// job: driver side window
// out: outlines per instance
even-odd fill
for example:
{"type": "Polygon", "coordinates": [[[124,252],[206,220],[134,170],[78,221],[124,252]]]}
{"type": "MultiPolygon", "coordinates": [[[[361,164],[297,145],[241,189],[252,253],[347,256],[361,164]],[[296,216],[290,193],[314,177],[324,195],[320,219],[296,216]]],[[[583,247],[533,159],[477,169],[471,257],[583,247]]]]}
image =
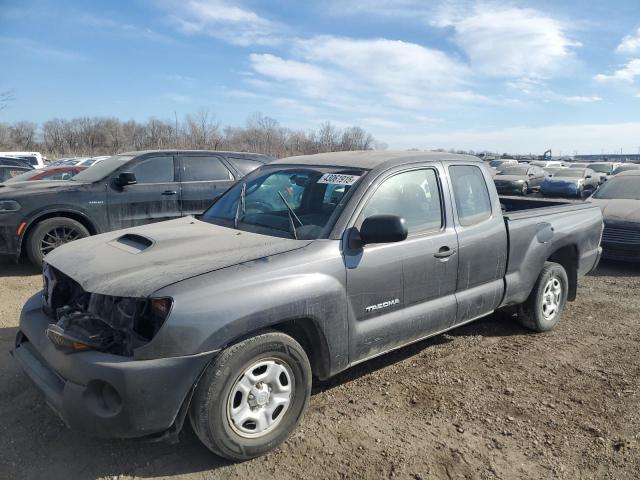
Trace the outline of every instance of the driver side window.
{"type": "Polygon", "coordinates": [[[359,226],[368,216],[383,214],[392,214],[404,218],[410,235],[438,229],[443,225],[440,196],[437,174],[433,168],[419,170],[413,170],[395,175],[385,180],[377,189],[368,201],[360,217],[359,226]]]}
{"type": "Polygon", "coordinates": [[[160,156],[158,157],[154,157],[146,158],[137,163],[131,170],[135,175],[138,184],[169,183],[174,182],[174,165],[172,156],[160,156]]]}

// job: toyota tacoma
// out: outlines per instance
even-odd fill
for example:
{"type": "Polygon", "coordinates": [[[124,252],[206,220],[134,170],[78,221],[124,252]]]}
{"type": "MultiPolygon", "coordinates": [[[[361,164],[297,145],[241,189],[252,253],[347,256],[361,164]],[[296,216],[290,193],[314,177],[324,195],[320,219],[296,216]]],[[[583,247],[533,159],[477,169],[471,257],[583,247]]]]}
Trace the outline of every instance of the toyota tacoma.
{"type": "Polygon", "coordinates": [[[325,379],[368,359],[478,319],[500,309],[508,309],[528,328],[538,332],[551,330],[560,320],[566,302],[575,300],[578,278],[596,267],[601,253],[602,216],[599,206],[513,198],[499,199],[489,170],[475,157],[443,153],[370,151],[322,154],[281,159],[255,170],[223,194],[203,214],[101,234],[61,246],[45,257],[43,291],[29,299],[22,311],[19,329],[12,354],[67,425],[104,437],[175,438],[187,418],[200,440],[214,453],[236,461],[261,455],[283,442],[300,421],[310,398],[312,378],[325,379]]]}

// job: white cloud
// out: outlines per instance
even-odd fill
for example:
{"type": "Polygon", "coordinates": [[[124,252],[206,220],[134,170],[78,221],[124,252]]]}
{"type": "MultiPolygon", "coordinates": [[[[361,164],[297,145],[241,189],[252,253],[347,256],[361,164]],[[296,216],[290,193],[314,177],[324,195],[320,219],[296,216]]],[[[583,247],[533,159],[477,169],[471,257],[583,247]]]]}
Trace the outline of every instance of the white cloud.
{"type": "Polygon", "coordinates": [[[594,78],[597,82],[604,83],[610,82],[633,83],[637,77],[640,77],[640,58],[636,58],[623,65],[612,74],[609,75],[605,74],[597,74],[594,78]]]}
{"type": "Polygon", "coordinates": [[[223,0],[168,0],[161,4],[167,12],[172,23],[182,32],[186,34],[203,34],[220,39],[228,43],[241,46],[258,45],[271,45],[279,43],[280,39],[278,32],[283,30],[282,26],[257,14],[253,11],[223,0]]]}
{"type": "Polygon", "coordinates": [[[635,34],[625,36],[617,47],[616,50],[617,53],[626,54],[632,54],[640,52],[640,28],[638,28],[635,34]]]}
{"type": "Polygon", "coordinates": [[[255,72],[274,81],[285,82],[295,89],[295,93],[324,102],[324,105],[346,110],[369,111],[370,116],[375,110],[385,107],[404,110],[419,110],[427,108],[448,108],[453,104],[490,101],[485,97],[472,92],[469,83],[470,73],[468,67],[440,51],[413,43],[386,39],[359,39],[329,36],[320,36],[307,39],[299,39],[292,42],[292,58],[284,58],[270,54],[252,54],[249,59],[255,72]]]}
{"type": "Polygon", "coordinates": [[[594,95],[590,96],[567,96],[563,97],[563,100],[569,103],[591,103],[598,102],[602,101],[602,98],[598,96],[594,95]]]}
{"type": "Polygon", "coordinates": [[[580,46],[578,42],[571,40],[567,34],[567,27],[562,22],[534,9],[498,6],[487,4],[476,4],[472,9],[461,9],[449,7],[441,11],[432,24],[444,27],[451,27],[454,31],[454,41],[468,56],[475,71],[491,76],[519,77],[554,72],[565,66],[572,57],[574,48],[580,46]]]}

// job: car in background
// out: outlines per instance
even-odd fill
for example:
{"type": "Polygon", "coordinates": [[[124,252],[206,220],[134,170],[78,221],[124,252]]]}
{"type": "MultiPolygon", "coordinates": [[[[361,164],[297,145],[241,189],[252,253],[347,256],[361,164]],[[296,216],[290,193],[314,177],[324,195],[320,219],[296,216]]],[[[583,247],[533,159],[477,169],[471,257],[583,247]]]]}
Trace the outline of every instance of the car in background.
{"type": "Polygon", "coordinates": [[[30,169],[34,169],[34,168],[31,164],[24,160],[12,157],[0,157],[0,164],[7,166],[13,166],[26,167],[30,169]]]}
{"type": "Polygon", "coordinates": [[[99,233],[192,215],[199,215],[224,192],[247,173],[273,160],[269,156],[249,153],[193,150],[152,150],[115,155],[86,169],[68,181],[15,182],[0,188],[0,254],[19,256],[24,250],[33,264],[40,265],[44,256],[58,246],[69,241],[99,233]]]}
{"type": "Polygon", "coordinates": [[[593,170],[600,175],[600,184],[604,183],[613,172],[620,163],[614,162],[595,162],[589,164],[588,168],[593,170]]]}
{"type": "Polygon", "coordinates": [[[566,169],[568,167],[544,167],[543,169],[546,173],[548,178],[549,177],[553,177],[558,171],[566,169]]]}
{"type": "Polygon", "coordinates": [[[568,165],[568,168],[588,168],[589,164],[588,163],[580,162],[573,162],[568,165]]]}
{"type": "Polygon", "coordinates": [[[518,161],[514,159],[497,159],[489,161],[489,166],[494,169],[498,169],[504,165],[517,165],[518,161]]]}
{"type": "Polygon", "coordinates": [[[527,195],[530,191],[539,189],[542,183],[546,179],[546,174],[542,168],[532,165],[522,164],[524,165],[506,165],[493,177],[496,188],[499,194],[514,194],[527,195]]]}
{"type": "MultiPolygon", "coordinates": [[[[0,161],[0,184],[14,177],[30,171],[34,170],[31,166],[23,165],[6,164],[0,161]]],[[[0,214],[2,211],[0,208],[0,214]]]]}
{"type": "Polygon", "coordinates": [[[95,157],[91,157],[81,160],[75,164],[75,165],[88,167],[100,162],[101,161],[106,159],[110,157],[111,156],[97,156],[95,157]]]}
{"type": "Polygon", "coordinates": [[[564,162],[560,161],[535,161],[530,163],[533,165],[543,168],[551,168],[549,167],[559,168],[564,166],[564,162]]]}
{"type": "Polygon", "coordinates": [[[8,157],[20,159],[31,165],[34,168],[44,168],[45,164],[42,155],[38,152],[21,152],[0,152],[0,157],[8,157]]]}
{"type": "Polygon", "coordinates": [[[601,207],[604,220],[604,229],[601,244],[603,248],[603,257],[616,260],[640,262],[640,169],[626,171],[614,176],[592,195],[588,201],[601,207]]]}
{"type": "Polygon", "coordinates": [[[551,196],[574,197],[583,198],[595,192],[599,185],[599,175],[591,169],[585,168],[568,168],[559,171],[552,177],[547,177],[543,182],[540,188],[541,193],[546,196],[551,196]]]}
{"type": "Polygon", "coordinates": [[[89,167],[83,166],[58,166],[54,167],[49,167],[42,169],[34,169],[23,173],[3,182],[7,184],[24,181],[55,180],[69,180],[78,173],[89,167]]]}
{"type": "Polygon", "coordinates": [[[614,176],[626,171],[640,170],[640,165],[638,164],[629,163],[625,163],[623,164],[619,164],[614,170],[611,175],[614,176]]]}

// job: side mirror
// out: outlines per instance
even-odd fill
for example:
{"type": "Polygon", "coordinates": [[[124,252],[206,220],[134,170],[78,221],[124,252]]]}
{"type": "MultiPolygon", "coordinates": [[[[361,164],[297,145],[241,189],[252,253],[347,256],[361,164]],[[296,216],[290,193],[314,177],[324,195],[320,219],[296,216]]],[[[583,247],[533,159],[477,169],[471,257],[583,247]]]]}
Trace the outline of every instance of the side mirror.
{"type": "Polygon", "coordinates": [[[406,225],[404,219],[396,215],[386,215],[374,215],[366,218],[363,223],[360,229],[360,239],[362,244],[399,242],[406,239],[408,234],[408,230],[406,225]]]}
{"type": "Polygon", "coordinates": [[[584,178],[589,179],[593,177],[590,175],[586,175],[586,177],[584,178]]]}
{"type": "Polygon", "coordinates": [[[136,175],[132,172],[121,172],[115,179],[115,184],[121,188],[128,185],[132,185],[137,183],[136,175]]]}
{"type": "Polygon", "coordinates": [[[530,173],[529,172],[528,177],[533,177],[536,175],[534,173],[530,173]]]}

